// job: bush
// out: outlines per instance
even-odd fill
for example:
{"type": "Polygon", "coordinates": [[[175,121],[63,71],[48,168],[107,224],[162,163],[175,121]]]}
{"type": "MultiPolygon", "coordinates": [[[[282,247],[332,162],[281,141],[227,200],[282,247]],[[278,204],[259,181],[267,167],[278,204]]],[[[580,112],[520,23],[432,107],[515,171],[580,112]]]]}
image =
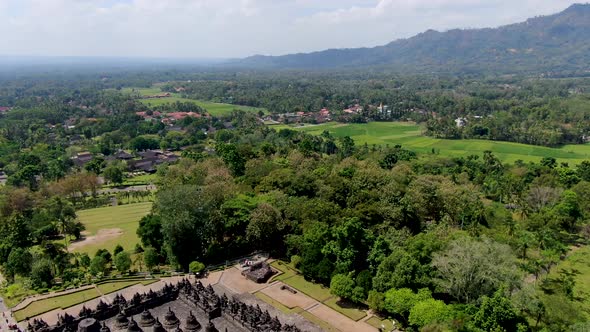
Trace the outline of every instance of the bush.
{"type": "Polygon", "coordinates": [[[52,282],[53,278],[52,264],[50,260],[46,259],[39,259],[33,263],[31,271],[31,278],[32,286],[37,289],[42,288],[46,288],[50,287],[52,282]]]}
{"type": "Polygon", "coordinates": [[[196,261],[194,261],[189,264],[189,271],[193,273],[198,273],[204,270],[205,266],[203,263],[196,261]]]}
{"type": "Polygon", "coordinates": [[[299,266],[301,263],[301,257],[297,255],[293,255],[292,257],[291,255],[291,263],[294,268],[299,268],[299,266]]]}
{"type": "Polygon", "coordinates": [[[128,271],[131,266],[131,260],[129,254],[123,251],[118,253],[115,257],[115,261],[114,262],[117,269],[119,271],[122,273],[128,271]]]}
{"type": "Polygon", "coordinates": [[[451,311],[449,307],[443,301],[437,300],[431,298],[421,301],[417,302],[412,308],[409,315],[409,323],[416,326],[421,327],[437,322],[443,322],[449,319],[451,315],[451,311]]]}

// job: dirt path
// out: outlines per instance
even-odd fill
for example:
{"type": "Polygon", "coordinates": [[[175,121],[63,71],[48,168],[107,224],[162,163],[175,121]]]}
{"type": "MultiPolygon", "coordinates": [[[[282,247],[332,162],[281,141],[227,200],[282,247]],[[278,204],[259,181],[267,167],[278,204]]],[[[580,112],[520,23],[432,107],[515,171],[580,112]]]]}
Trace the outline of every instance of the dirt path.
{"type": "Polygon", "coordinates": [[[119,228],[112,228],[108,229],[102,229],[98,231],[96,235],[90,236],[85,236],[82,240],[71,243],[69,247],[70,251],[88,245],[101,242],[118,237],[123,235],[123,230],[119,228]]]}

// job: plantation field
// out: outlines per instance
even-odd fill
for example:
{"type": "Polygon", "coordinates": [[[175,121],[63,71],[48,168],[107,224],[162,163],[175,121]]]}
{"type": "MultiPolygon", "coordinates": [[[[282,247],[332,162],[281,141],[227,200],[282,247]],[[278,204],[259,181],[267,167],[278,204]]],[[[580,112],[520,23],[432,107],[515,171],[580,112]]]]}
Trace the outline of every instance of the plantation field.
{"type": "Polygon", "coordinates": [[[576,164],[590,158],[590,144],[578,145],[568,145],[558,148],[552,148],[507,142],[469,139],[457,140],[436,139],[431,137],[422,136],[422,128],[418,125],[412,123],[396,122],[371,122],[364,124],[329,123],[318,125],[310,125],[302,127],[292,127],[285,125],[273,125],[269,127],[279,130],[285,128],[297,129],[313,134],[321,134],[325,129],[337,137],[349,136],[353,138],[357,145],[367,144],[390,145],[400,144],[404,147],[420,153],[432,153],[433,149],[442,156],[465,156],[473,154],[480,155],[486,150],[490,150],[504,162],[512,163],[519,159],[525,161],[538,161],[544,157],[554,157],[560,162],[567,162],[571,164],[576,164]]]}
{"type": "MultiPolygon", "coordinates": [[[[256,112],[261,111],[265,112],[265,109],[247,106],[243,106],[223,103],[219,103],[197,100],[181,97],[180,94],[175,93],[171,93],[171,97],[148,99],[141,99],[140,102],[151,107],[163,105],[168,103],[185,102],[193,103],[207,110],[208,113],[213,116],[217,116],[226,115],[237,109],[245,111],[252,111],[256,112]]],[[[132,89],[144,96],[164,93],[159,89],[161,88],[154,87],[150,88],[127,88],[121,90],[122,93],[132,93],[132,89]]]]}
{"type": "Polygon", "coordinates": [[[152,206],[151,202],[140,203],[98,208],[78,211],[77,214],[79,219],[86,227],[86,238],[80,242],[70,244],[71,251],[87,253],[92,256],[99,249],[103,248],[112,251],[118,243],[126,250],[132,250],[139,241],[136,231],[138,227],[138,223],[141,218],[149,213],[152,206]]]}

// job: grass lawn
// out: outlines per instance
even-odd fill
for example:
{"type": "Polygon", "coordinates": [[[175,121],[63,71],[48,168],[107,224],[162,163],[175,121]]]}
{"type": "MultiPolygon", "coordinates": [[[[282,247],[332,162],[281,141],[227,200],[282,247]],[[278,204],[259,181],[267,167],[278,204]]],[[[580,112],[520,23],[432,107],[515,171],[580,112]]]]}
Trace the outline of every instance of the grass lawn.
{"type": "Polygon", "coordinates": [[[307,295],[320,302],[323,302],[333,297],[329,289],[321,285],[310,282],[304,279],[304,277],[300,275],[295,275],[288,278],[282,280],[283,282],[307,295]]]}
{"type": "Polygon", "coordinates": [[[149,184],[154,183],[157,179],[157,174],[142,174],[144,175],[140,175],[133,177],[131,177],[124,179],[123,184],[124,185],[126,186],[144,184],[149,184]]]}
{"type": "Polygon", "coordinates": [[[590,318],[590,246],[585,246],[574,251],[564,260],[558,263],[558,265],[552,269],[547,278],[547,280],[554,280],[558,278],[560,270],[566,270],[573,271],[575,280],[574,292],[574,296],[577,300],[578,304],[589,320],[590,318]]]}
{"type": "Polygon", "coordinates": [[[298,307],[290,308],[277,301],[265,294],[261,292],[256,292],[254,295],[263,301],[271,305],[282,312],[288,314],[296,313],[300,313],[304,311],[301,307],[298,307]]]}
{"type": "Polygon", "coordinates": [[[21,321],[29,317],[33,317],[46,312],[56,309],[64,309],[99,297],[103,294],[111,293],[133,285],[140,284],[148,285],[158,280],[146,280],[144,281],[133,280],[129,281],[111,282],[97,285],[98,291],[96,288],[92,288],[64,295],[44,299],[32,302],[26,307],[13,313],[17,321],[21,321]]]}
{"type": "Polygon", "coordinates": [[[17,321],[21,321],[30,317],[33,317],[46,312],[59,308],[64,309],[89,300],[99,297],[100,293],[94,288],[81,291],[60,296],[53,297],[33,302],[26,307],[20,310],[14,312],[14,316],[17,321]]]}
{"type": "Polygon", "coordinates": [[[394,326],[392,322],[392,320],[383,320],[375,316],[374,316],[369,319],[366,322],[370,325],[376,328],[381,328],[383,324],[385,327],[384,331],[389,331],[393,330],[394,326]]]}
{"type": "Polygon", "coordinates": [[[355,321],[358,321],[366,316],[366,312],[357,308],[353,305],[349,306],[341,306],[336,296],[325,301],[324,302],[325,305],[339,312],[355,321]]]}
{"type": "MultiPolygon", "coordinates": [[[[148,99],[141,99],[140,101],[145,105],[154,107],[169,103],[182,102],[188,102],[193,103],[207,110],[208,113],[213,116],[217,116],[226,115],[237,109],[245,111],[261,111],[267,113],[265,109],[246,106],[237,105],[204,101],[186,98],[182,98],[179,93],[171,93],[171,97],[148,99]]],[[[144,96],[154,95],[162,93],[161,89],[156,86],[149,88],[125,88],[120,91],[123,93],[130,93],[134,90],[144,96]]]]}
{"type": "Polygon", "coordinates": [[[278,261],[271,262],[271,266],[283,272],[284,273],[274,278],[274,280],[284,281],[283,282],[320,302],[322,302],[332,297],[329,289],[321,285],[310,282],[305,280],[303,276],[298,274],[297,272],[290,268],[284,263],[279,261],[278,261]]]}
{"type": "Polygon", "coordinates": [[[544,157],[554,157],[560,162],[568,162],[573,165],[590,158],[590,144],[578,145],[568,145],[558,148],[552,148],[507,142],[498,142],[494,141],[469,139],[461,140],[451,140],[437,139],[430,137],[422,136],[422,127],[413,123],[399,122],[371,122],[364,124],[329,123],[318,125],[311,125],[300,127],[291,127],[283,125],[275,125],[269,126],[278,130],[288,128],[305,131],[311,134],[321,134],[325,129],[337,137],[349,136],[354,139],[357,145],[367,144],[390,145],[400,144],[404,147],[422,153],[430,153],[434,150],[444,156],[466,156],[472,154],[483,155],[483,151],[490,150],[504,162],[512,163],[520,159],[526,162],[531,161],[538,161],[544,157]]]}
{"type": "Polygon", "coordinates": [[[99,249],[104,248],[110,251],[114,249],[117,244],[121,244],[125,250],[132,250],[139,241],[136,232],[139,220],[144,216],[148,214],[152,206],[151,202],[131,204],[110,207],[106,207],[77,211],[79,220],[85,225],[88,233],[87,237],[96,236],[101,229],[120,229],[122,234],[116,236],[106,237],[75,248],[73,251],[87,253],[92,256],[99,249]]]}
{"type": "Polygon", "coordinates": [[[273,261],[271,264],[272,267],[282,272],[281,274],[276,276],[273,280],[277,280],[281,281],[288,278],[295,276],[297,274],[294,270],[290,269],[287,265],[279,261],[273,261]]]}
{"type": "Polygon", "coordinates": [[[305,311],[304,311],[299,314],[308,320],[322,328],[324,331],[335,332],[339,332],[341,331],[337,329],[328,323],[309,312],[305,311]]]}
{"type": "Polygon", "coordinates": [[[103,294],[108,294],[137,284],[148,285],[154,283],[159,280],[153,279],[149,280],[140,280],[142,281],[134,280],[104,283],[97,285],[98,290],[103,294]]]}

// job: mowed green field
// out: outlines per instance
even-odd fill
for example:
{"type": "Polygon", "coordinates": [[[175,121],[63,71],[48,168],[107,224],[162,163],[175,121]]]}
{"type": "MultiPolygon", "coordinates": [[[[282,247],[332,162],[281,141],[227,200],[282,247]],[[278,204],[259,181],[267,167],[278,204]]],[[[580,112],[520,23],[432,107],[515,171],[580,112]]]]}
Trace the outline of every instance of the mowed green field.
{"type": "Polygon", "coordinates": [[[73,251],[87,253],[92,256],[99,249],[103,248],[112,251],[118,243],[126,250],[132,250],[139,241],[136,231],[138,227],[139,220],[150,212],[152,205],[151,201],[144,203],[140,203],[98,208],[78,211],[77,214],[79,219],[86,227],[86,240],[80,243],[73,244],[73,251]]]}
{"type": "MultiPolygon", "coordinates": [[[[168,103],[185,102],[193,103],[207,110],[208,113],[213,116],[220,116],[229,114],[234,110],[252,111],[257,112],[262,111],[266,113],[264,109],[260,108],[222,103],[217,103],[180,97],[180,94],[172,93],[170,97],[151,99],[145,99],[139,100],[145,105],[153,107],[163,105],[168,103]]],[[[160,88],[154,87],[150,88],[125,88],[120,91],[123,93],[132,93],[133,89],[143,95],[154,95],[163,93],[160,88]]]]}
{"type": "Polygon", "coordinates": [[[525,161],[538,161],[544,157],[554,157],[560,162],[567,162],[571,164],[577,164],[584,160],[590,159],[590,144],[578,145],[568,145],[558,148],[552,148],[507,142],[468,139],[456,140],[437,139],[421,135],[423,130],[418,124],[399,122],[372,122],[364,124],[329,123],[318,125],[310,125],[302,127],[291,127],[284,125],[273,125],[269,127],[279,130],[283,128],[297,129],[313,134],[321,134],[325,129],[337,137],[349,136],[353,138],[357,145],[367,144],[390,145],[400,144],[404,147],[420,153],[431,153],[433,149],[442,156],[465,156],[473,154],[482,155],[483,151],[490,150],[504,162],[512,163],[519,159],[525,161]]]}

